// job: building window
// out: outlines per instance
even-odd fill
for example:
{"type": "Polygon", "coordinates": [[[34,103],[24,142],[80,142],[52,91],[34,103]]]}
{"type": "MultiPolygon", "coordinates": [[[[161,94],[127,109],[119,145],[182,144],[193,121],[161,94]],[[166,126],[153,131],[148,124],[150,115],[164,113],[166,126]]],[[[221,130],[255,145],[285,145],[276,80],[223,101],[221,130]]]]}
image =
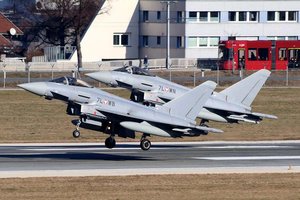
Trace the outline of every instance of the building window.
{"type": "Polygon", "coordinates": [[[161,45],[161,36],[157,36],[156,41],[157,45],[161,45]]]}
{"type": "Polygon", "coordinates": [[[258,20],[258,12],[256,11],[247,12],[245,11],[240,11],[238,12],[229,12],[228,19],[230,21],[235,22],[239,21],[240,22],[257,22],[258,20]]]}
{"type": "Polygon", "coordinates": [[[210,12],[210,21],[215,22],[219,22],[219,12],[210,12]]]}
{"type": "Polygon", "coordinates": [[[182,11],[177,11],[177,23],[181,23],[184,22],[183,13],[182,11]]]}
{"type": "Polygon", "coordinates": [[[285,11],[282,11],[278,12],[279,17],[279,21],[285,21],[286,19],[286,12],[285,11]]]}
{"type": "Polygon", "coordinates": [[[113,35],[113,45],[120,45],[120,35],[113,35]]]}
{"type": "Polygon", "coordinates": [[[189,21],[196,22],[219,22],[219,12],[215,11],[210,12],[200,11],[202,12],[191,11],[193,12],[189,12],[189,21]]]}
{"type": "Polygon", "coordinates": [[[148,22],[149,18],[149,11],[143,11],[143,20],[142,21],[144,22],[148,22]]]}
{"type": "Polygon", "coordinates": [[[197,47],[197,37],[188,37],[188,47],[194,48],[192,47],[197,47]]]}
{"type": "Polygon", "coordinates": [[[236,16],[236,12],[229,12],[229,21],[237,21],[236,16]]]}
{"type": "Polygon", "coordinates": [[[268,35],[267,40],[298,40],[298,37],[296,36],[269,36],[268,35]]]}
{"type": "Polygon", "coordinates": [[[188,37],[188,47],[191,48],[195,48],[199,47],[197,48],[210,47],[218,47],[219,41],[219,37],[188,37]]]}
{"type": "Polygon", "coordinates": [[[268,16],[267,20],[269,21],[282,22],[295,22],[297,21],[297,17],[298,13],[297,11],[268,11],[268,16]]]}
{"type": "Polygon", "coordinates": [[[207,22],[208,20],[208,12],[200,12],[200,21],[203,22],[207,22]]]}
{"type": "Polygon", "coordinates": [[[239,16],[238,14],[239,18],[238,21],[247,21],[247,12],[239,12],[239,16]]]}
{"type": "Polygon", "coordinates": [[[113,38],[113,45],[116,46],[129,46],[130,44],[130,38],[128,33],[114,33],[113,38]]]}
{"type": "Polygon", "coordinates": [[[183,42],[183,37],[179,36],[177,38],[177,45],[176,43],[177,48],[179,48],[183,47],[183,44],[182,40],[183,42]]]}
{"type": "Polygon", "coordinates": [[[297,21],[297,12],[295,11],[292,11],[288,12],[288,21],[297,21]]]}
{"type": "Polygon", "coordinates": [[[219,43],[219,37],[210,37],[210,46],[218,47],[219,43]]]}
{"type": "Polygon", "coordinates": [[[161,20],[161,11],[157,11],[157,20],[161,20]]]}
{"type": "Polygon", "coordinates": [[[278,36],[274,38],[276,38],[276,40],[285,40],[286,39],[285,36],[278,36]]]}
{"type": "Polygon", "coordinates": [[[249,21],[258,21],[257,14],[258,16],[258,12],[249,12],[249,21]]]}
{"type": "Polygon", "coordinates": [[[147,36],[143,36],[142,41],[143,47],[148,47],[149,43],[149,37],[147,36]]]}
{"type": "Polygon", "coordinates": [[[267,20],[270,21],[275,21],[275,12],[273,11],[268,11],[267,14],[267,20]]]}
{"type": "Polygon", "coordinates": [[[199,40],[199,47],[207,47],[208,45],[208,38],[206,37],[200,37],[198,38],[199,40]]]}
{"type": "Polygon", "coordinates": [[[189,21],[197,21],[197,12],[196,12],[192,11],[194,12],[189,12],[189,21]]]}
{"type": "Polygon", "coordinates": [[[121,35],[121,45],[124,46],[128,46],[129,44],[129,36],[125,34],[123,35],[121,35]]]}
{"type": "Polygon", "coordinates": [[[296,36],[289,36],[288,35],[287,40],[298,40],[298,37],[296,36]]]}

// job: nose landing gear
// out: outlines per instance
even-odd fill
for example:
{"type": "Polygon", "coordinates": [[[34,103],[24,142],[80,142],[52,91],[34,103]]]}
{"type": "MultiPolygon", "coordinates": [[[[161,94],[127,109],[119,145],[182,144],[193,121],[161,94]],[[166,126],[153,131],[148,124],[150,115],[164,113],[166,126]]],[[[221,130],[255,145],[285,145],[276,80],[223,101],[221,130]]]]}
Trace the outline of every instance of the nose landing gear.
{"type": "Polygon", "coordinates": [[[78,120],[76,126],[76,128],[73,132],[73,137],[75,138],[79,138],[80,136],[80,130],[79,132],[80,122],[81,124],[80,120],[78,120]]]}
{"type": "Polygon", "coordinates": [[[73,137],[75,138],[79,138],[80,136],[80,131],[76,129],[76,130],[73,131],[73,137]]]}

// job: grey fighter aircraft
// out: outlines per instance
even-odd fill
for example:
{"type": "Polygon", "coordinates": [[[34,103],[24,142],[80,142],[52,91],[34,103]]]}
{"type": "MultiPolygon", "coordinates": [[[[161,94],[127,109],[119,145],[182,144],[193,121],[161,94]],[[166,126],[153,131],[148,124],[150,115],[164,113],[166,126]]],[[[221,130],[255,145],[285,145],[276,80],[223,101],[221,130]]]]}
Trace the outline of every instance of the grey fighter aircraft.
{"type": "Polygon", "coordinates": [[[79,127],[101,131],[110,135],[105,141],[106,147],[113,148],[116,143],[114,136],[135,138],[135,132],[139,132],[143,133],[141,140],[140,145],[143,150],[148,150],[152,144],[146,137],[153,135],[165,137],[199,136],[203,134],[205,135],[209,132],[213,132],[218,133],[222,132],[221,130],[197,125],[195,120],[199,112],[212,93],[216,86],[215,82],[208,81],[191,90],[183,95],[161,106],[155,107],[148,107],[119,97],[90,86],[84,81],[69,77],[63,77],[47,82],[39,82],[22,84],[18,86],[39,96],[44,96],[47,100],[56,99],[61,100],[67,103],[67,114],[80,116],[78,120],[72,122],[78,126],[73,133],[74,138],[80,136],[79,127]]]}
{"type": "MultiPolygon", "coordinates": [[[[214,92],[210,99],[205,104],[203,109],[198,113],[198,117],[202,119],[203,124],[210,120],[220,122],[233,123],[237,123],[240,121],[252,123],[259,123],[263,118],[276,119],[278,118],[276,116],[262,113],[252,112],[251,105],[260,90],[269,76],[270,75],[270,71],[263,69],[242,80],[218,93],[214,92]]],[[[114,87],[122,87],[131,90],[131,100],[144,103],[145,104],[157,104],[161,105],[185,93],[191,89],[150,74],[148,69],[137,67],[128,66],[111,71],[103,71],[86,74],[88,76],[93,79],[114,87]]]]}

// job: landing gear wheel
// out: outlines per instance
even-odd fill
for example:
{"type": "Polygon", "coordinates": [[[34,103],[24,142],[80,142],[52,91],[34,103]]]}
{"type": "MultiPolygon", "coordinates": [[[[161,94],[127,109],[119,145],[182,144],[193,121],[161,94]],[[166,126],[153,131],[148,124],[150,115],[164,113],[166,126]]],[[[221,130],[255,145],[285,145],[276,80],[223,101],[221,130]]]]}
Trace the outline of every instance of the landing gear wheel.
{"type": "Polygon", "coordinates": [[[114,148],[116,144],[116,142],[114,138],[112,137],[108,137],[105,141],[105,146],[110,149],[114,148]]]}
{"type": "Polygon", "coordinates": [[[76,130],[73,131],[73,137],[75,138],[79,138],[80,136],[80,131],[76,129],[76,130]]]}
{"type": "Polygon", "coordinates": [[[147,139],[142,139],[140,143],[140,145],[141,149],[145,151],[150,149],[151,145],[151,142],[147,139]]]}

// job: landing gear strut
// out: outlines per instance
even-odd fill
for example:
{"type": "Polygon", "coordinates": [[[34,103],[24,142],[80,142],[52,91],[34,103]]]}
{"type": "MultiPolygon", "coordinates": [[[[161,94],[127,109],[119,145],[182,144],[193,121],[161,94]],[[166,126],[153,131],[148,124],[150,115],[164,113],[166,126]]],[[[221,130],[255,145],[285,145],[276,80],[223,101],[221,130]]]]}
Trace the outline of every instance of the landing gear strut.
{"type": "Polygon", "coordinates": [[[200,126],[209,127],[207,124],[204,123],[208,122],[208,120],[202,119],[200,123],[200,126]]]}
{"type": "Polygon", "coordinates": [[[114,148],[116,144],[116,142],[113,136],[108,137],[105,141],[105,146],[110,149],[114,148]]]}
{"type": "Polygon", "coordinates": [[[140,143],[140,145],[141,149],[145,151],[150,149],[151,147],[151,143],[147,138],[146,140],[146,136],[142,136],[140,143]]]}

